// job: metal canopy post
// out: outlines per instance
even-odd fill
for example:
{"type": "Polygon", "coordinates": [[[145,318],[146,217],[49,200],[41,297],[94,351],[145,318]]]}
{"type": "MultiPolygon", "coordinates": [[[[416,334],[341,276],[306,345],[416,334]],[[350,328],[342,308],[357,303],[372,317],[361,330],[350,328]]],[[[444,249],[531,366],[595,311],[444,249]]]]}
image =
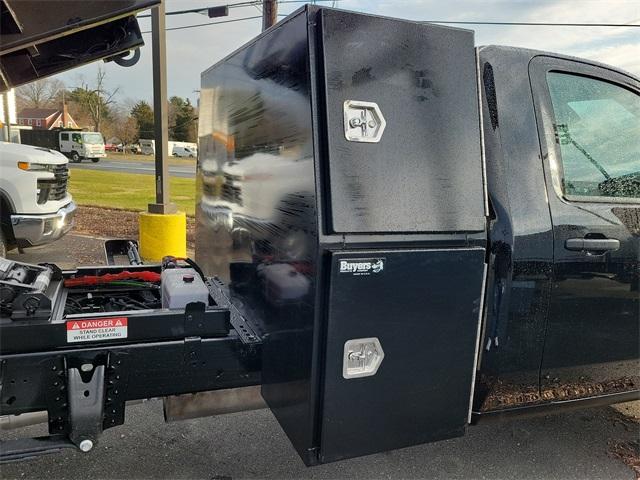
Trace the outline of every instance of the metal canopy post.
{"type": "Polygon", "coordinates": [[[168,115],[167,92],[166,57],[165,5],[164,0],[160,4],[152,9],[152,46],[153,68],[154,116],[155,150],[155,174],[156,202],[148,205],[149,212],[159,214],[174,213],[178,211],[175,204],[170,203],[170,195],[168,163],[168,115]]]}
{"type": "Polygon", "coordinates": [[[3,124],[3,137],[7,137],[2,139],[7,142],[11,142],[11,116],[9,107],[10,107],[8,98],[10,90],[6,90],[2,95],[3,109],[3,117],[1,121],[3,124]]]}

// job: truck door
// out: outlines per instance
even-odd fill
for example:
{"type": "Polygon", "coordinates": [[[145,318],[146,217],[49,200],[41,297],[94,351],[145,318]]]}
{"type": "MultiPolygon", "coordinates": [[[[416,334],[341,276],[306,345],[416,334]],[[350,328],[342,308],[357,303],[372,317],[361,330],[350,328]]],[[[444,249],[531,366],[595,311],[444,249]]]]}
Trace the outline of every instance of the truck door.
{"type": "Polygon", "coordinates": [[[82,148],[82,143],[83,145],[82,139],[82,135],[79,133],[72,133],[71,135],[72,143],[71,148],[75,150],[83,149],[82,148]]]}
{"type": "Polygon", "coordinates": [[[530,73],[537,116],[554,237],[554,263],[553,284],[541,372],[541,393],[546,400],[564,400],[640,389],[639,335],[640,309],[639,276],[640,241],[640,83],[632,77],[583,63],[547,57],[535,57],[531,64],[530,73]]]}
{"type": "Polygon", "coordinates": [[[70,134],[66,132],[61,132],[59,135],[59,150],[64,153],[70,152],[72,149],[71,147],[72,143],[70,138],[70,134]]]}

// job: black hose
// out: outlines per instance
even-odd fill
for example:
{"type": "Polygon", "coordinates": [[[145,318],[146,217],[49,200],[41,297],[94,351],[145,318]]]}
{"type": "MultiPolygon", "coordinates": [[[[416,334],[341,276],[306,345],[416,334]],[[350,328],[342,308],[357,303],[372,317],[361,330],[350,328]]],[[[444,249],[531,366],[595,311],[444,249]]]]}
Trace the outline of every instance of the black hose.
{"type": "Polygon", "coordinates": [[[185,258],[184,261],[197,272],[205,283],[206,283],[206,278],[202,270],[197,264],[196,262],[189,258],[185,258]]]}

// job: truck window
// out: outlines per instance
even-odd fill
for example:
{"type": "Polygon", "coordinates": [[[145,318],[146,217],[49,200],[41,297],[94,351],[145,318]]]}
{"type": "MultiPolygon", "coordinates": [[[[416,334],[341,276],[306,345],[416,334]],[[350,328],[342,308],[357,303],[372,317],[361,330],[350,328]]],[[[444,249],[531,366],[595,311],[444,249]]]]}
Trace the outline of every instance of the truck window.
{"type": "Polygon", "coordinates": [[[547,79],[555,118],[554,125],[556,140],[559,144],[562,163],[561,182],[564,195],[570,200],[589,200],[584,197],[595,197],[632,198],[640,199],[640,96],[631,91],[611,83],[578,75],[556,72],[548,72],[547,79]]]}
{"type": "Polygon", "coordinates": [[[86,143],[95,144],[102,144],[103,142],[103,138],[101,134],[99,133],[84,133],[83,136],[86,143]]]}
{"type": "Polygon", "coordinates": [[[66,141],[70,140],[69,139],[69,134],[67,133],[62,133],[61,136],[61,140],[66,141]]]}
{"type": "Polygon", "coordinates": [[[72,140],[77,143],[82,143],[81,139],[81,135],[78,133],[73,133],[72,136],[72,140]]]}

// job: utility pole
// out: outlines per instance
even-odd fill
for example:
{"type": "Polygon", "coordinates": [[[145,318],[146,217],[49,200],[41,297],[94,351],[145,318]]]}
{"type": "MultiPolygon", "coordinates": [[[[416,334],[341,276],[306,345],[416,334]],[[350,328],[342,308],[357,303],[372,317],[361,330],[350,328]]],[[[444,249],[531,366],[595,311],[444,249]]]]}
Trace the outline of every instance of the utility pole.
{"type": "Polygon", "coordinates": [[[263,18],[262,31],[264,31],[273,25],[277,22],[277,0],[263,0],[263,18]]]}
{"type": "Polygon", "coordinates": [[[177,209],[176,205],[170,203],[168,159],[168,114],[167,91],[166,54],[165,5],[165,0],[161,0],[160,4],[152,8],[152,45],[154,116],[155,149],[155,174],[156,202],[148,205],[149,212],[159,214],[175,213],[177,209]]]}
{"type": "Polygon", "coordinates": [[[3,105],[3,116],[2,123],[4,124],[3,133],[3,138],[6,133],[6,137],[3,139],[7,142],[11,142],[11,120],[9,100],[9,96],[10,90],[6,90],[2,95],[1,93],[3,105]]]}

